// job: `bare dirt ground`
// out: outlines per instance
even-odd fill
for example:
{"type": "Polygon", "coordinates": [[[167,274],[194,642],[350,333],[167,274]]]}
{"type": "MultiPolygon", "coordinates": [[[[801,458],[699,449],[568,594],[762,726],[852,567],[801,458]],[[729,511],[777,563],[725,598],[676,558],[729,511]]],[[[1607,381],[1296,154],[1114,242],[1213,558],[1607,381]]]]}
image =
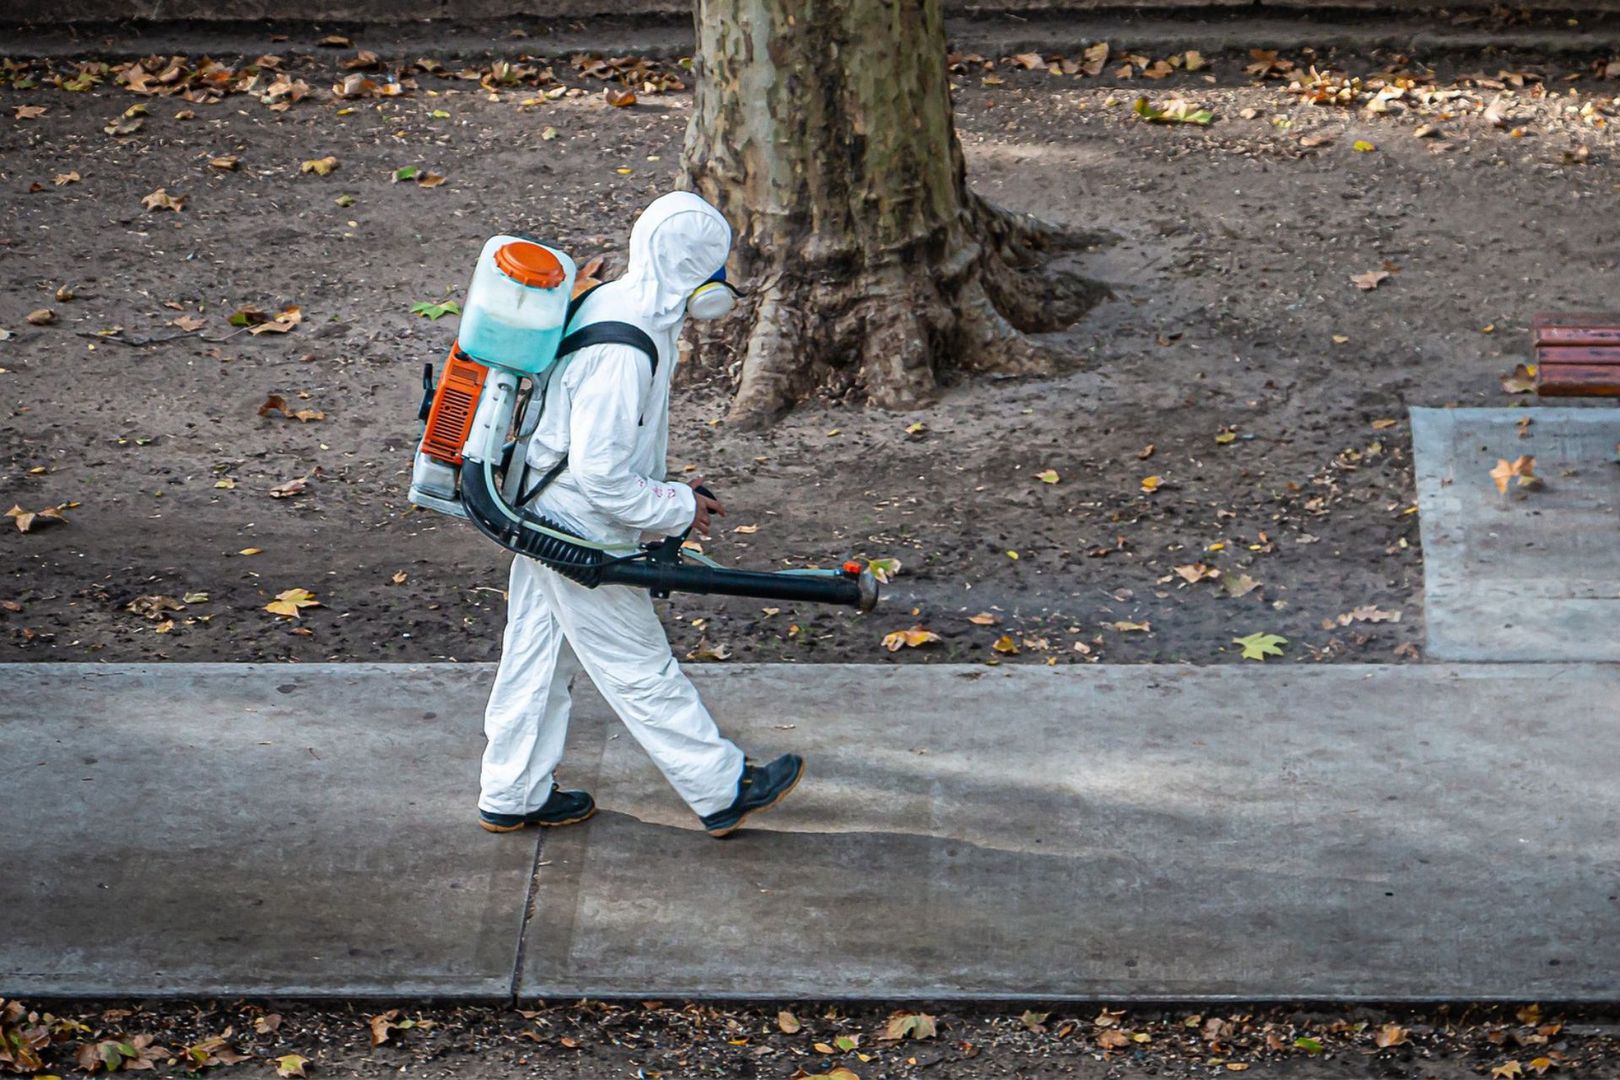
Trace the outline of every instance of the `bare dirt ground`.
{"type": "MultiPolygon", "coordinates": [[[[1512,403],[1498,379],[1520,359],[1532,310],[1601,307],[1620,292],[1620,185],[1613,170],[1620,82],[1592,66],[1615,58],[1595,45],[1589,54],[1289,52],[1278,60],[1413,81],[1385,113],[1368,112],[1374,85],[1351,91],[1352,107],[1309,103],[1270,62],[1212,47],[1206,68],[1153,80],[1119,48],[1096,76],[1052,74],[996,54],[960,63],[957,113],[975,184],[1002,204],[1112,236],[1083,257],[1114,296],[1058,340],[1080,359],[1055,379],[960,381],[930,410],[899,416],[820,399],[760,434],[724,423],[730,357],[700,344],[681,383],[671,467],[701,469],[732,509],[708,553],[747,566],[895,557],[903,566],[874,616],[680,596],[668,606],[677,650],[756,661],[1230,662],[1234,637],[1264,630],[1286,636],[1285,661],[1417,660],[1422,637],[1421,576],[1405,406],[1512,403]],[[1178,95],[1215,111],[1209,127],[1144,123],[1131,109],[1139,94],[1158,105],[1178,95]],[[890,654],[883,635],[916,625],[943,640],[890,654]]],[[[495,229],[526,228],[613,263],[637,208],[673,184],[689,99],[678,90],[615,109],[565,55],[509,82],[455,51],[473,44],[516,59],[526,44],[499,31],[405,44],[381,33],[322,49],[323,31],[295,28],[210,43],[235,80],[263,52],[284,58],[249,90],[206,102],[132,94],[94,64],[123,57],[115,47],[29,64],[23,38],[0,78],[0,498],[27,511],[65,505],[66,523],[0,530],[0,655],[7,660],[484,660],[498,652],[504,558],[467,529],[405,504],[421,366],[446,352],[455,322],[412,315],[414,303],[460,298],[476,245],[495,229]],[[495,89],[415,68],[407,94],[336,101],[328,91],[360,48],[379,52],[378,80],[421,57],[490,76],[495,89]],[[243,306],[274,314],[293,304],[303,317],[291,332],[249,335],[226,323],[243,306]],[[285,620],[263,606],[288,588],[310,589],[322,605],[285,620]],[[283,112],[259,99],[280,70],[311,89],[283,112]],[[269,394],[320,419],[258,414],[269,394]],[[446,177],[433,188],[392,179],[405,166],[446,177]],[[184,208],[146,210],[141,200],[161,188],[184,208]],[[304,492],[275,499],[269,489],[303,476],[304,492]],[[301,164],[336,157],[325,176],[301,164]]],[[[936,1009],[934,1038],[882,1043],[889,1006],[585,1004],[408,1008],[397,1019],[428,1021],[372,1047],[370,1019],[389,1005],[57,1003],[44,1066],[66,1074],[83,1046],[142,1037],[161,1073],[205,1072],[241,1051],[231,1075],[271,1077],[284,1054],[307,1057],[309,1075],[488,1077],[1002,1077],[1228,1076],[1458,1078],[1620,1074],[1614,1024],[1603,1017],[1506,1010],[1053,1009],[1042,1005],[936,1009]],[[785,1034],[778,1009],[792,1009],[803,1030],[785,1034]]],[[[182,40],[140,47],[185,54],[184,81],[201,60],[182,40]]]]}
{"type": "Polygon", "coordinates": [[[40,1054],[47,1066],[65,1075],[81,1055],[110,1044],[115,1064],[124,1061],[118,1044],[161,1075],[204,1074],[268,1080],[279,1075],[379,1077],[518,1078],[677,1080],[692,1077],[870,1080],[915,1077],[991,1080],[1055,1078],[1266,1076],[1318,1080],[1447,1080],[1620,1075],[1619,1027],[1603,1017],[1560,1014],[1534,1006],[1499,1010],[1457,1007],[1422,1010],[1269,1008],[1069,1009],[1040,1005],[915,1011],[805,1003],[735,1006],[592,1002],[390,1010],[384,1003],[356,1003],[339,1007],[283,1003],[54,1003],[10,1027],[59,1034],[40,1054]],[[923,1038],[886,1039],[902,1030],[919,1030],[923,1038]],[[918,1019],[889,1024],[898,1011],[918,1019]]]}
{"type": "MultiPolygon", "coordinates": [[[[763,434],[727,427],[728,355],[700,344],[682,379],[670,466],[701,470],[731,509],[708,554],[747,566],[895,557],[903,566],[875,615],[678,596],[668,618],[680,654],[788,661],[1219,662],[1238,658],[1232,638],[1262,631],[1287,637],[1287,660],[1416,660],[1423,624],[1406,405],[1509,404],[1498,377],[1522,357],[1532,310],[1600,307],[1620,291],[1620,187],[1613,170],[1620,80],[1597,44],[1590,55],[1286,53],[1276,65],[1228,50],[1155,80],[1151,58],[1116,48],[1098,76],[1055,73],[997,55],[958,64],[958,116],[975,186],[1003,204],[1113,237],[1084,255],[1113,297],[1055,341],[1079,356],[1069,373],[1051,379],[962,381],[929,410],[900,415],[814,400],[763,434]],[[1315,104],[1287,87],[1311,63],[1351,76],[1409,80],[1385,113],[1368,111],[1378,81],[1344,91],[1353,105],[1315,104]],[[1144,93],[1155,105],[1178,96],[1214,110],[1210,126],[1148,124],[1131,107],[1144,93]],[[891,654],[879,642],[916,625],[941,641],[891,654]]],[[[12,63],[0,83],[0,394],[0,498],[29,512],[65,504],[68,522],[0,533],[0,632],[6,660],[486,660],[498,654],[505,558],[467,528],[405,503],[422,364],[443,358],[455,325],[411,314],[413,303],[459,298],[479,240],[496,229],[525,228],[614,263],[637,208],[673,185],[690,97],[674,90],[616,109],[568,56],[524,60],[522,39],[485,38],[521,66],[517,73],[383,39],[321,48],[319,30],[242,38],[212,83],[229,89],[263,51],[281,57],[250,88],[212,101],[132,93],[92,56],[12,63]],[[381,50],[369,77],[414,82],[400,97],[338,99],[329,91],[361,49],[381,50]],[[243,306],[273,315],[291,304],[303,312],[291,333],[244,334],[226,323],[243,306]],[[294,621],[263,610],[274,595],[300,587],[320,601],[294,621]],[[281,112],[260,98],[281,73],[310,92],[281,112]],[[272,393],[318,421],[257,413],[272,393]],[[435,188],[393,179],[406,166],[447,178],[435,188]],[[179,211],[142,206],[157,189],[185,201],[179,211]],[[304,493],[273,499],[270,489],[303,476],[304,493]],[[301,166],[330,156],[337,165],[325,176],[301,166]]],[[[193,54],[176,77],[156,60],[146,81],[205,87],[193,54]]]]}

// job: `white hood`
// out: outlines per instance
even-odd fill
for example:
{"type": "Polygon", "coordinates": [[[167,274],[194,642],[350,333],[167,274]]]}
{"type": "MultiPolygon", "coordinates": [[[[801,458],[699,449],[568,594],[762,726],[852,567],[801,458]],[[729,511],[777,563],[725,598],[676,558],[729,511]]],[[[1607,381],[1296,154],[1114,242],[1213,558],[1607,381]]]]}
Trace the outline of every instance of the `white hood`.
{"type": "Polygon", "coordinates": [[[631,231],[629,262],[622,279],[623,293],[619,298],[658,329],[668,329],[681,321],[688,296],[724,265],[732,243],[731,229],[718,210],[694,193],[673,191],[654,200],[637,219],[631,231]]]}

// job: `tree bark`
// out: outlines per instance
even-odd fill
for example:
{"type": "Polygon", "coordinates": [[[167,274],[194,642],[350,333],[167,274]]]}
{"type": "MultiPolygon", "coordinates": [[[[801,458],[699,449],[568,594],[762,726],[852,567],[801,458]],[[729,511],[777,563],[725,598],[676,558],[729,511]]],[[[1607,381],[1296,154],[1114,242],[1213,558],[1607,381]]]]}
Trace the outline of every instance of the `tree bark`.
{"type": "Polygon", "coordinates": [[[686,167],[695,189],[721,209],[736,229],[738,270],[751,299],[732,320],[742,358],[732,418],[762,423],[817,390],[899,410],[931,400],[943,376],[954,370],[1038,373],[1050,370],[1055,358],[1024,335],[1069,325],[1097,292],[1072,277],[1044,278],[1032,274],[1044,252],[1063,245],[1065,237],[1050,226],[991,207],[969,190],[952,114],[941,0],[698,0],[695,105],[686,143],[686,167]]]}

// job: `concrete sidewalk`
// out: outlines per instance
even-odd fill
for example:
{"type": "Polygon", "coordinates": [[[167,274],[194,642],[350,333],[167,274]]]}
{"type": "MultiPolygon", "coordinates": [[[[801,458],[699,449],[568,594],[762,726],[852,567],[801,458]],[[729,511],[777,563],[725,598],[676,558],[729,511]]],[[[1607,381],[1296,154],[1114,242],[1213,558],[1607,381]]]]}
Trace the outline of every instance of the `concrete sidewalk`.
{"type": "Polygon", "coordinates": [[[1604,406],[1479,409],[1411,409],[1414,457],[1424,558],[1427,655],[1436,660],[1497,661],[1620,661],[1620,470],[1616,464],[1620,433],[1620,409],[1604,406]],[[1490,475],[1497,462],[1531,455],[1540,487],[1499,493],[1490,475]]]}
{"type": "Polygon", "coordinates": [[[708,666],[693,672],[724,726],[754,752],[804,751],[812,771],[792,799],[729,842],[708,839],[592,693],[581,693],[565,781],[591,787],[604,811],[585,827],[492,837],[472,820],[486,666],[0,665],[0,819],[8,844],[0,887],[0,995],[595,996],[1414,1000],[1436,998],[1614,1000],[1620,993],[1620,789],[1613,783],[1620,670],[1606,665],[1314,666],[1235,667],[708,666]]]}

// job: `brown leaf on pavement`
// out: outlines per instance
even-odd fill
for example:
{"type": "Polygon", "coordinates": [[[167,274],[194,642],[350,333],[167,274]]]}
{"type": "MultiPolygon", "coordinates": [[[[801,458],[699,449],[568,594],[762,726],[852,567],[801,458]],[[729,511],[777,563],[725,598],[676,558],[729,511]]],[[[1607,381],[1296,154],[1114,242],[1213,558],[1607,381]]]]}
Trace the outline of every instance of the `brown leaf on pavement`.
{"type": "Polygon", "coordinates": [[[34,512],[24,511],[20,505],[15,505],[3,515],[13,518],[19,532],[27,533],[42,525],[59,523],[66,524],[67,520],[62,512],[71,504],[63,504],[55,506],[50,506],[34,512]]]}
{"type": "Polygon", "coordinates": [[[273,318],[259,322],[248,330],[251,335],[259,335],[265,333],[285,333],[290,331],[300,323],[302,319],[301,307],[294,305],[288,305],[273,318]]]}

